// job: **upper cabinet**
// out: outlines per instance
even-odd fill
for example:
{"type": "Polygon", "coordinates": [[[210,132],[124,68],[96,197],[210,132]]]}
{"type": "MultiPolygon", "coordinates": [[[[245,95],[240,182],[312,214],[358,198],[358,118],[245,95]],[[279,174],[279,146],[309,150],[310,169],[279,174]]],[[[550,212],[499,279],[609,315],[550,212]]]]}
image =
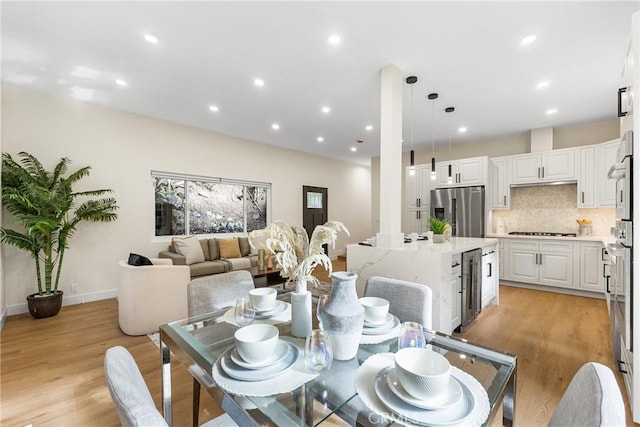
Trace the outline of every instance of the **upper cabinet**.
{"type": "Polygon", "coordinates": [[[510,192],[509,177],[510,157],[498,157],[489,160],[490,172],[490,184],[487,189],[489,196],[490,209],[510,209],[510,192]]]}
{"type": "Polygon", "coordinates": [[[567,180],[576,180],[576,157],[574,148],[566,149],[556,150],[512,156],[511,173],[511,184],[528,184],[540,182],[545,182],[567,180]]]}
{"type": "Polygon", "coordinates": [[[424,209],[429,210],[430,196],[430,175],[431,169],[430,165],[415,165],[415,174],[411,176],[410,167],[406,167],[406,195],[405,193],[407,207],[410,209],[424,209]]]}
{"type": "Polygon", "coordinates": [[[436,168],[437,174],[436,187],[440,188],[447,187],[457,187],[482,185],[486,184],[488,158],[485,156],[481,157],[454,160],[437,163],[436,168]],[[451,182],[449,182],[449,165],[451,165],[451,182]]]}
{"type": "Polygon", "coordinates": [[[616,181],[608,178],[607,176],[609,169],[616,161],[616,153],[621,139],[617,139],[608,142],[596,145],[595,151],[596,191],[596,203],[598,207],[615,207],[616,187],[616,181]]]}
{"type": "Polygon", "coordinates": [[[595,161],[595,152],[596,150],[594,146],[585,146],[578,149],[580,165],[579,172],[579,177],[577,185],[577,207],[584,208],[595,207],[596,203],[596,174],[594,173],[595,161]]]}

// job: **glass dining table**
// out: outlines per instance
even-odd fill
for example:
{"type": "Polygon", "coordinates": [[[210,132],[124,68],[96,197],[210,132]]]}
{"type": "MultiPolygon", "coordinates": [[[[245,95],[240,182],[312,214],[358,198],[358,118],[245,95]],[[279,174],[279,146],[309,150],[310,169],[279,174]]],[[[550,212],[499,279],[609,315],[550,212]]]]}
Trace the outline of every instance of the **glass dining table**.
{"type": "MultiPolygon", "coordinates": [[[[198,425],[199,389],[203,388],[220,403],[223,410],[240,426],[284,426],[351,425],[364,426],[393,424],[393,417],[384,417],[372,410],[364,396],[359,396],[355,381],[359,369],[371,356],[395,353],[397,349],[397,338],[390,337],[384,341],[371,344],[360,344],[356,358],[348,361],[333,361],[329,369],[288,391],[273,393],[234,393],[213,378],[221,357],[234,345],[234,332],[239,328],[230,317],[230,309],[223,309],[206,315],[168,323],[160,327],[163,414],[167,424],[172,425],[171,364],[172,355],[180,361],[194,378],[194,398],[193,425],[198,425]]],[[[454,367],[475,378],[486,392],[489,404],[488,416],[478,424],[487,425],[501,412],[503,425],[511,427],[514,422],[515,410],[517,359],[514,355],[473,344],[463,339],[431,331],[424,331],[427,345],[445,356],[454,367]]],[[[290,336],[290,322],[277,323],[281,338],[290,336]]],[[[301,349],[299,357],[304,358],[304,339],[293,339],[301,349]]],[[[280,301],[289,302],[290,294],[283,294],[278,297],[280,301]]],[[[261,384],[248,382],[246,389],[259,388],[261,384]]]]}

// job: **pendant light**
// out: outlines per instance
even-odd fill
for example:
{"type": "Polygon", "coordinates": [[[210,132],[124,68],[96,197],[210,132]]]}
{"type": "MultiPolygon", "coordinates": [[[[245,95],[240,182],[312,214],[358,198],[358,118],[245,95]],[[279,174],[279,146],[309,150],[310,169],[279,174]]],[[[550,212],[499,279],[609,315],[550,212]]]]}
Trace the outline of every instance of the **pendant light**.
{"type": "Polygon", "coordinates": [[[413,85],[417,82],[418,78],[415,76],[410,76],[405,79],[407,84],[411,85],[411,143],[410,158],[410,162],[409,175],[414,176],[415,174],[415,163],[414,140],[414,130],[413,97],[413,85]]]}
{"type": "Polygon", "coordinates": [[[436,180],[436,164],[435,151],[434,128],[434,119],[435,105],[435,101],[438,97],[438,93],[430,93],[427,98],[432,101],[432,118],[431,122],[432,144],[432,148],[431,171],[431,180],[436,180]]]}
{"type": "Polygon", "coordinates": [[[449,157],[448,174],[447,184],[451,184],[453,183],[451,157],[451,113],[455,112],[455,107],[447,107],[445,110],[446,113],[449,113],[449,157]]]}

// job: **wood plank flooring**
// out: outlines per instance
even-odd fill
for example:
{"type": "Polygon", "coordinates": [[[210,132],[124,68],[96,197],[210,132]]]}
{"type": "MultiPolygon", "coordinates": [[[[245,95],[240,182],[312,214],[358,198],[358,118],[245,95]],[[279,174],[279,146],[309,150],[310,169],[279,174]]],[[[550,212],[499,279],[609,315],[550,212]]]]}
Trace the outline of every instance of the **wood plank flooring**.
{"type": "MultiPolygon", "coordinates": [[[[0,426],[118,426],[119,422],[104,380],[103,367],[104,352],[111,346],[123,345],[134,355],[157,405],[160,409],[160,357],[158,349],[145,337],[130,337],[123,334],[118,327],[117,300],[112,299],[66,307],[55,318],[34,320],[28,314],[9,317],[0,335],[0,426]]],[[[518,354],[517,426],[545,426],[574,373],[585,361],[598,361],[613,368],[607,311],[605,301],[502,286],[500,290],[501,305],[488,308],[462,336],[474,342],[518,354]]],[[[190,426],[191,377],[177,361],[173,366],[174,421],[176,426],[190,426]]],[[[201,423],[217,415],[220,409],[206,393],[201,393],[201,423]]],[[[333,265],[336,271],[345,269],[338,259],[333,265]]]]}

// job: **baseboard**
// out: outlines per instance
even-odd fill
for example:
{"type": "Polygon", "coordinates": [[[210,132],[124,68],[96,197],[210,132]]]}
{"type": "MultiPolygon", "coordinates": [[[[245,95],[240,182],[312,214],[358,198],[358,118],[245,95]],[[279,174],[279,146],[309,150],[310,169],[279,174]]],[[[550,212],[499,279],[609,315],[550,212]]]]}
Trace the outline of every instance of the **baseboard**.
{"type": "MultiPolygon", "coordinates": [[[[65,295],[63,299],[63,306],[79,304],[113,298],[116,298],[118,292],[116,288],[111,290],[82,294],[77,294],[65,295]]],[[[17,304],[6,307],[5,312],[6,314],[3,316],[2,321],[8,316],[26,313],[29,311],[26,302],[23,304],[17,304]]]]}
{"type": "Polygon", "coordinates": [[[8,315],[7,313],[8,311],[6,306],[0,315],[0,331],[3,329],[7,315],[8,315]]]}
{"type": "Polygon", "coordinates": [[[592,298],[597,299],[605,299],[604,293],[595,292],[566,288],[533,284],[500,280],[499,284],[502,285],[521,288],[543,291],[563,294],[577,296],[592,298]]]}

